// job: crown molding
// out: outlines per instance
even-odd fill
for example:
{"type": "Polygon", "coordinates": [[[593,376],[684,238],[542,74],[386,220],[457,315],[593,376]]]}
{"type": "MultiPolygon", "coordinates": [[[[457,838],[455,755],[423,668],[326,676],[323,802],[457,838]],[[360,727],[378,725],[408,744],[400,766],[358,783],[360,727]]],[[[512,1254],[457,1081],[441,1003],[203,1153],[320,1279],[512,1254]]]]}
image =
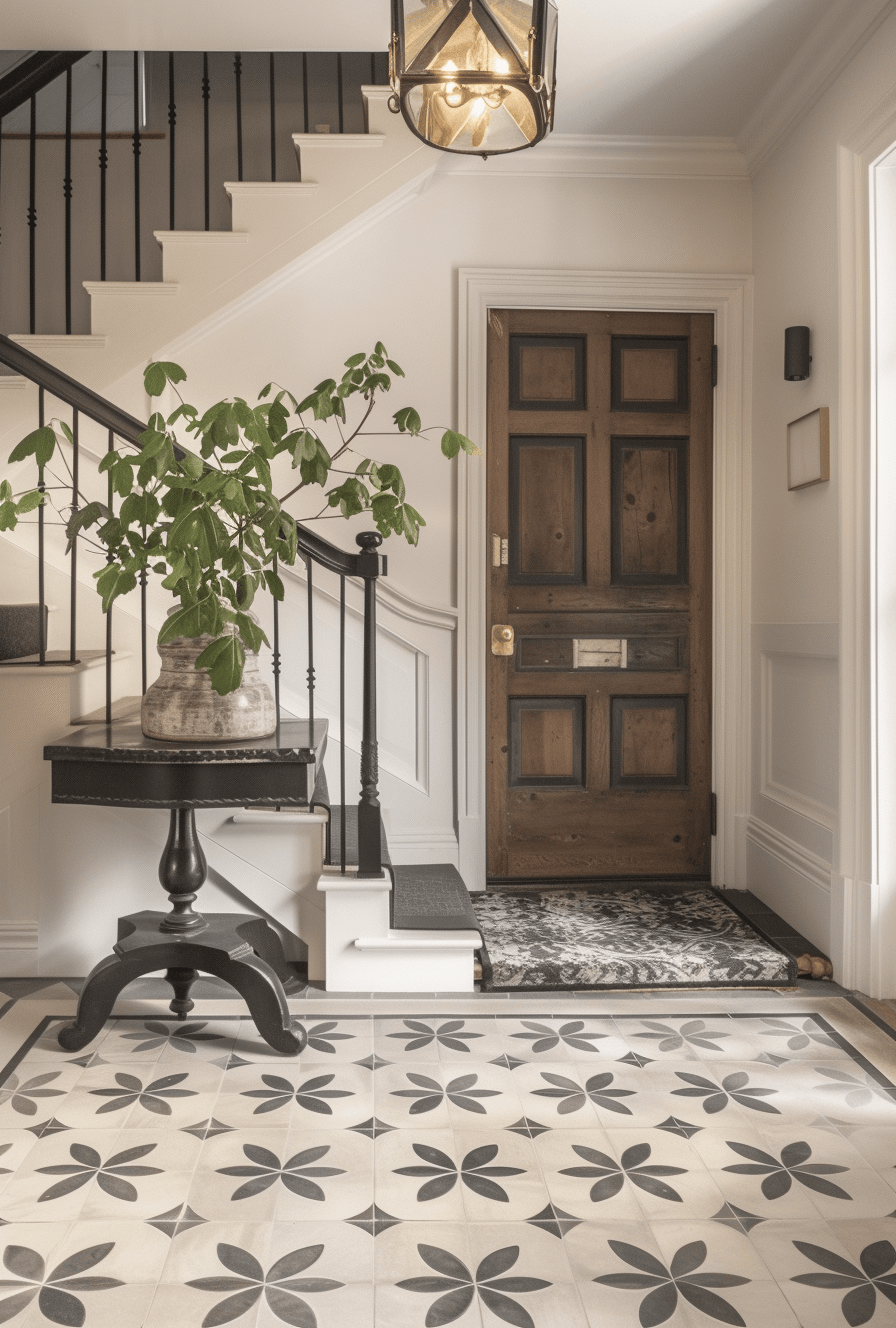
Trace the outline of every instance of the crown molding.
{"type": "Polygon", "coordinates": [[[485,161],[473,155],[446,155],[439,164],[440,173],[485,177],[496,174],[535,177],[671,176],[689,178],[747,178],[747,161],[733,138],[712,137],[558,134],[550,135],[533,148],[492,157],[485,161]]]}
{"type": "Polygon", "coordinates": [[[875,32],[896,10],[896,0],[836,0],[823,19],[807,36],[797,53],[758,104],[737,137],[737,142],[746,159],[750,174],[754,174],[816,103],[875,32]]]}

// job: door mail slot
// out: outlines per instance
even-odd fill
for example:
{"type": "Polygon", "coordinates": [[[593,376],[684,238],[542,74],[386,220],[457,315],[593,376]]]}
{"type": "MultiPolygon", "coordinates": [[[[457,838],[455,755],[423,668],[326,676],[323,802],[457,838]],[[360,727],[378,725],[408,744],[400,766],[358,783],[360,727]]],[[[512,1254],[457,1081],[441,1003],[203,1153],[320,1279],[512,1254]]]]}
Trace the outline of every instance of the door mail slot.
{"type": "Polygon", "coordinates": [[[627,667],[627,639],[573,639],[573,669],[623,669],[627,667]]]}

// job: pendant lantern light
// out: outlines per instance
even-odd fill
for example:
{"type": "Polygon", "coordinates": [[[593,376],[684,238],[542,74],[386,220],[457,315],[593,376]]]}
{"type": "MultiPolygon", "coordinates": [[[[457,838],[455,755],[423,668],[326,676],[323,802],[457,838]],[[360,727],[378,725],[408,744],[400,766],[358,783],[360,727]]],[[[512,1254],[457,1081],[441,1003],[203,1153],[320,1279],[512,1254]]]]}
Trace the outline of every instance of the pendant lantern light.
{"type": "Polygon", "coordinates": [[[392,37],[390,47],[391,110],[402,115],[413,132],[427,144],[446,151],[486,156],[520,150],[538,143],[553,127],[558,14],[553,0],[392,0],[392,37]]]}

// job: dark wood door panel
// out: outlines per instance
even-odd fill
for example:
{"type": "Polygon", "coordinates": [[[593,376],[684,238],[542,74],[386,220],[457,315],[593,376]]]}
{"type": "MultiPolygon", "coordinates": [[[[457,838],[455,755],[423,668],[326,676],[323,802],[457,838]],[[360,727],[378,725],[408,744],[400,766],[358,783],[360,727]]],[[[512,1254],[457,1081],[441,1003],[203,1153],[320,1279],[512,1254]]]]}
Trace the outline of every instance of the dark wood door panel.
{"type": "Polygon", "coordinates": [[[490,623],[509,623],[516,635],[512,655],[488,658],[488,870],[490,877],[530,879],[709,875],[710,785],[711,316],[493,310],[489,337],[489,531],[510,540],[510,566],[492,568],[489,590],[490,623]]]}

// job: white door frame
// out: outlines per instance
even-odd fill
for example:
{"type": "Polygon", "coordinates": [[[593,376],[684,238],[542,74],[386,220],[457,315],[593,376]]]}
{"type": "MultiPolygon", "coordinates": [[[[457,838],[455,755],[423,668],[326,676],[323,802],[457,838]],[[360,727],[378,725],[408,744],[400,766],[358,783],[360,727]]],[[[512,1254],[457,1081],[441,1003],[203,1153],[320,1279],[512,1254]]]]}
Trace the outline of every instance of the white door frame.
{"type": "Polygon", "coordinates": [[[896,530],[891,516],[896,484],[892,441],[896,392],[892,364],[892,276],[884,246],[893,246],[893,223],[878,212],[882,187],[888,194],[887,210],[892,217],[893,146],[896,141],[896,93],[888,94],[838,149],[840,276],[840,811],[832,871],[832,954],[841,984],[878,998],[896,995],[896,839],[893,828],[896,797],[896,530]],[[887,283],[887,300],[878,325],[877,293],[880,280],[887,283]]]}
{"type": "MultiPolygon", "coordinates": [[[[715,884],[745,888],[744,867],[749,788],[750,459],[750,384],[752,308],[751,276],[509,269],[460,269],[458,275],[458,426],[486,451],[487,318],[490,308],[526,308],[643,311],[711,312],[715,315],[719,368],[714,407],[713,544],[713,786],[718,798],[718,832],[713,844],[712,877],[715,884]]],[[[459,603],[457,719],[459,864],[468,889],[485,888],[486,710],[486,467],[485,458],[468,458],[461,454],[458,478],[458,595],[459,603]]]]}

